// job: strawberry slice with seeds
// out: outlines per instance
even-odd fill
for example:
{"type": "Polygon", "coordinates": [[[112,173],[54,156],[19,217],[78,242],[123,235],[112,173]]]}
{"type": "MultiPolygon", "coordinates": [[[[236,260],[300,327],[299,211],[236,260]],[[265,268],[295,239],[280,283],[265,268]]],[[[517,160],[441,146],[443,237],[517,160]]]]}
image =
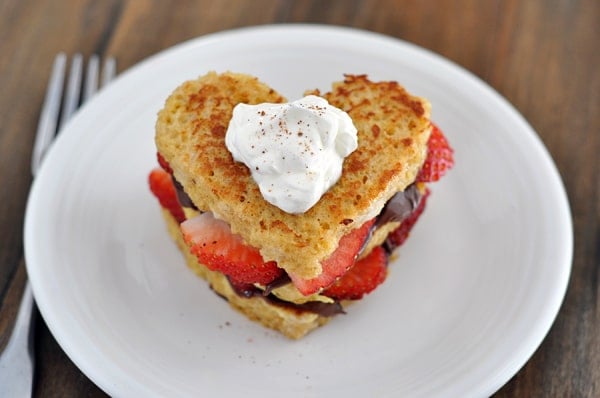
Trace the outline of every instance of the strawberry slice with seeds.
{"type": "Polygon", "coordinates": [[[173,173],[173,171],[169,164],[160,153],[157,152],[157,160],[162,169],[172,175],[173,173]]]}
{"type": "Polygon", "coordinates": [[[387,275],[387,262],[388,258],[384,249],[380,246],[375,248],[365,257],[356,262],[355,265],[332,285],[322,293],[329,297],[340,300],[356,300],[360,299],[366,294],[370,293],[386,279],[387,275]]]}
{"type": "Polygon", "coordinates": [[[185,214],[178,200],[171,176],[169,173],[162,169],[157,168],[152,170],[148,179],[150,190],[159,201],[160,205],[169,211],[174,218],[180,223],[185,220],[185,214]]]}
{"type": "Polygon", "coordinates": [[[393,250],[399,246],[403,244],[408,237],[412,229],[423,212],[425,208],[427,199],[430,194],[430,190],[426,189],[425,193],[421,198],[419,204],[409,216],[401,222],[400,226],[393,231],[388,235],[387,242],[390,250],[393,250]]]}
{"type": "Polygon", "coordinates": [[[310,279],[304,279],[292,274],[289,275],[293,283],[300,292],[305,295],[310,295],[316,293],[323,288],[330,286],[338,278],[346,272],[355,262],[358,253],[365,241],[375,220],[374,219],[367,222],[360,227],[353,230],[341,238],[337,249],[325,260],[321,262],[322,268],[322,273],[317,277],[310,279]]]}
{"type": "Polygon", "coordinates": [[[432,124],[432,131],[427,144],[427,157],[416,179],[416,182],[433,182],[438,180],[445,175],[448,170],[452,168],[454,164],[453,151],[441,130],[434,124],[432,124]]]}
{"type": "Polygon", "coordinates": [[[273,261],[265,262],[257,249],[246,244],[239,235],[232,233],[228,224],[224,221],[215,218],[209,211],[183,222],[180,227],[185,241],[201,263],[211,270],[221,272],[229,277],[233,284],[238,285],[257,283],[266,285],[282,275],[284,271],[273,261]]]}

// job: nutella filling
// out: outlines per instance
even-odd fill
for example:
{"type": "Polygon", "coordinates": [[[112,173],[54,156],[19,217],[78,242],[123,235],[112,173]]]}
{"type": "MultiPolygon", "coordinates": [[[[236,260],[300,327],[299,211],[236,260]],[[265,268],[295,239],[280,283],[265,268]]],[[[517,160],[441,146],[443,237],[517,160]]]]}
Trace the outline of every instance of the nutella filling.
{"type": "Polygon", "coordinates": [[[174,185],[177,198],[181,206],[185,207],[192,208],[195,210],[198,210],[196,206],[193,202],[189,196],[184,190],[181,184],[176,180],[174,176],[170,176],[172,177],[173,186],[174,185]]]}
{"type": "MultiPolygon", "coordinates": [[[[388,222],[402,222],[408,218],[411,214],[417,210],[423,198],[423,194],[418,189],[414,183],[407,187],[404,191],[396,193],[386,204],[377,219],[375,226],[381,226],[388,222]]],[[[398,246],[388,236],[382,245],[388,254],[391,254],[398,246]]]]}
{"type": "MultiPolygon", "coordinates": [[[[367,237],[357,256],[360,256],[365,248],[375,230],[389,222],[401,222],[410,216],[416,209],[419,205],[422,195],[419,191],[414,183],[407,187],[404,191],[398,192],[388,200],[381,212],[377,217],[375,222],[371,228],[367,237]]],[[[387,238],[383,245],[382,245],[388,254],[389,255],[397,247],[387,238]]]]}
{"type": "Polygon", "coordinates": [[[302,312],[312,312],[324,317],[330,317],[339,314],[345,313],[341,304],[337,301],[331,303],[327,303],[316,301],[307,302],[302,304],[297,304],[281,300],[281,299],[270,293],[270,289],[264,291],[250,284],[241,286],[230,282],[230,284],[233,290],[240,296],[245,298],[260,297],[272,304],[296,310],[302,312]]]}
{"type": "Polygon", "coordinates": [[[422,196],[414,183],[407,187],[404,191],[398,192],[387,202],[382,211],[377,218],[374,228],[379,227],[389,222],[401,222],[412,214],[419,204],[422,196]]]}

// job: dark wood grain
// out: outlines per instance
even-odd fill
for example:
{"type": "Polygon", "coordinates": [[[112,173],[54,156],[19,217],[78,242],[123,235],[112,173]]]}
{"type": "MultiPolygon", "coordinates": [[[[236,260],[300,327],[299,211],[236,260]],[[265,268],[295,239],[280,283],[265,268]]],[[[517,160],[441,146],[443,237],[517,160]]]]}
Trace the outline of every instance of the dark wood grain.
{"type": "MultiPolygon", "coordinates": [[[[25,278],[22,237],[24,212],[31,179],[29,167],[32,143],[53,57],[58,51],[109,54],[117,56],[120,72],[150,55],[182,41],[220,30],[266,23],[303,22],[343,25],[367,29],[403,39],[441,54],[474,73],[506,97],[525,117],[539,134],[554,159],[563,178],[572,209],[575,237],[573,269],[567,295],[555,323],[540,348],[516,376],[497,392],[496,397],[600,397],[600,309],[598,292],[600,265],[600,158],[600,2],[593,0],[476,1],[315,0],[189,1],[170,2],[155,0],[77,0],[1,0],[0,8],[0,347],[5,344],[16,313],[25,278]]],[[[35,397],[87,396],[96,397],[105,395],[71,363],[40,319],[36,328],[37,358],[35,397]]]]}

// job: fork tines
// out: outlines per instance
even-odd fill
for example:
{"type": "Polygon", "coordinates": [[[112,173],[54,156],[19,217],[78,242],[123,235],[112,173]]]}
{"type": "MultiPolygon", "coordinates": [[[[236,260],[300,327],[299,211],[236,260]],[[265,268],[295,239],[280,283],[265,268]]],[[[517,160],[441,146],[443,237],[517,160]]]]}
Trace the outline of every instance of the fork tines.
{"type": "Polygon", "coordinates": [[[87,63],[86,75],[82,86],[83,64],[83,58],[82,54],[76,54],[72,57],[66,89],[63,97],[64,80],[67,68],[67,55],[61,52],[55,58],[47,91],[41,113],[33,149],[32,162],[31,166],[34,177],[45,153],[55,135],[70,118],[77,108],[113,79],[116,73],[116,60],[112,57],[106,58],[102,69],[102,76],[99,87],[99,55],[91,55],[87,63]],[[62,111],[60,108],[62,98],[62,111]],[[83,96],[81,93],[83,87],[83,96]]]}

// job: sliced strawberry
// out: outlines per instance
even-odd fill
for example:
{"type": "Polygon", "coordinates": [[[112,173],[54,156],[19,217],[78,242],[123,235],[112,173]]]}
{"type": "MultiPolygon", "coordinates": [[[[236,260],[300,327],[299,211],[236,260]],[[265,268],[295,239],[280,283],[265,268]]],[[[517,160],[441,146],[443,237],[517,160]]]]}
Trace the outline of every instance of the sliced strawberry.
{"type": "Polygon", "coordinates": [[[199,261],[213,271],[218,271],[228,276],[234,284],[239,285],[255,283],[268,284],[283,274],[283,270],[277,267],[274,261],[265,262],[258,250],[245,244],[240,236],[232,233],[227,223],[214,217],[211,213],[207,212],[201,214],[182,223],[181,228],[184,239],[190,247],[191,252],[195,254],[199,261]]]}
{"type": "Polygon", "coordinates": [[[156,168],[150,173],[148,181],[150,189],[157,198],[162,207],[168,210],[175,219],[180,223],[185,220],[185,215],[179,202],[177,196],[172,180],[171,175],[163,169],[156,168]]]}
{"type": "Polygon", "coordinates": [[[407,218],[403,220],[399,227],[390,233],[387,238],[388,244],[392,250],[403,244],[408,237],[410,232],[423,212],[425,208],[427,199],[430,194],[430,190],[427,188],[425,194],[422,196],[418,205],[415,209],[407,218]]]}
{"type": "Polygon", "coordinates": [[[416,179],[416,182],[433,182],[439,180],[454,165],[453,150],[450,146],[446,138],[438,127],[434,124],[432,124],[432,132],[427,144],[427,157],[416,179]]]}
{"type": "Polygon", "coordinates": [[[173,171],[169,164],[160,153],[157,152],[157,160],[162,169],[172,175],[173,173],[173,171]]]}
{"type": "Polygon", "coordinates": [[[366,294],[372,291],[386,279],[387,273],[387,255],[384,249],[380,245],[371,251],[367,256],[356,262],[354,266],[333,284],[322,293],[329,297],[340,300],[357,300],[362,298],[366,294]]]}
{"type": "Polygon", "coordinates": [[[296,275],[290,274],[293,283],[300,292],[305,295],[313,294],[324,288],[330,286],[336,279],[342,275],[354,264],[357,254],[364,243],[375,220],[373,219],[364,224],[341,238],[337,249],[325,260],[321,262],[322,268],[322,273],[317,277],[310,279],[305,279],[301,278],[296,275]]]}

